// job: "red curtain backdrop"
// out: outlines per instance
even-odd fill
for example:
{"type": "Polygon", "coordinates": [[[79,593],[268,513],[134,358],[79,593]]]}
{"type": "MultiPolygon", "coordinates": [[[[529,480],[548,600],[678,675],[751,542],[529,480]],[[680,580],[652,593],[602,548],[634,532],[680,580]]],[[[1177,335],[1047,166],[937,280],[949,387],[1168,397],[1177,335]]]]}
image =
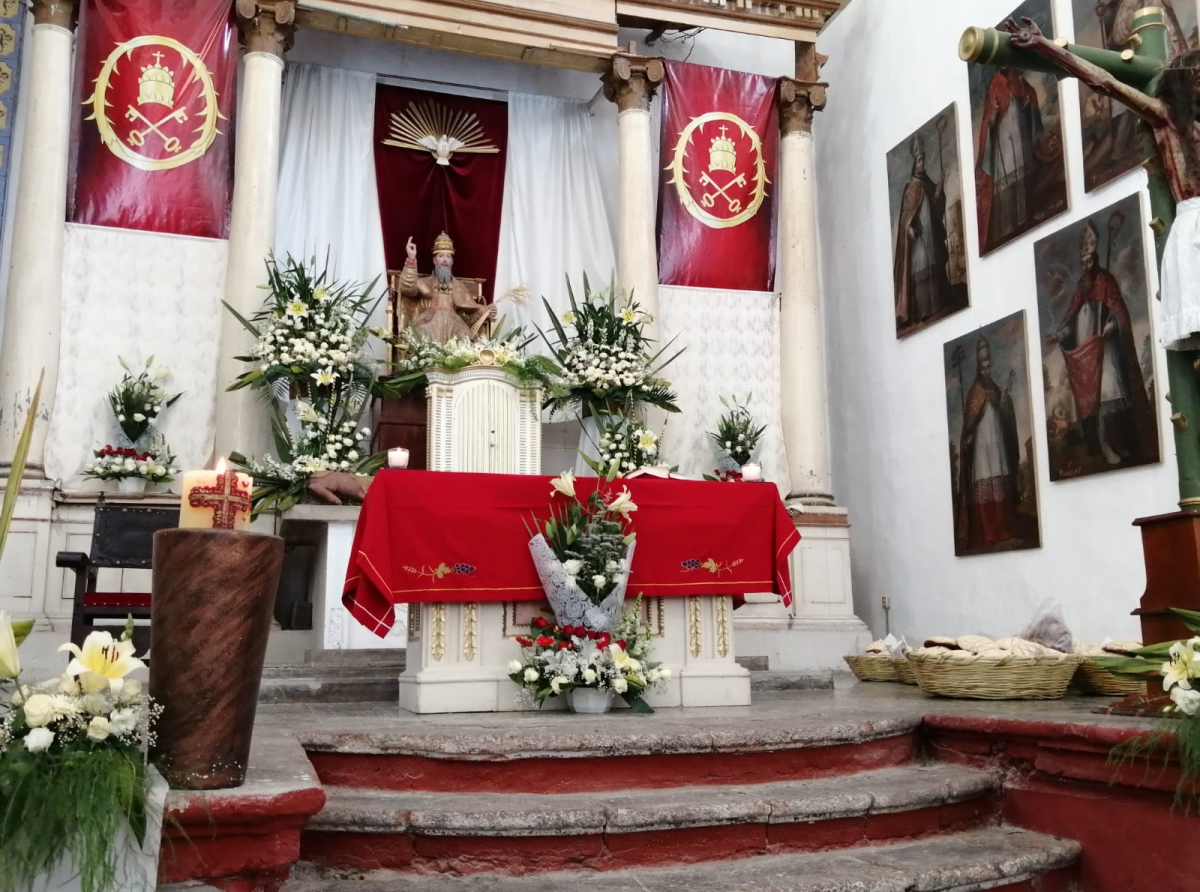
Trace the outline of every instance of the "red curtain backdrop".
{"type": "Polygon", "coordinates": [[[776,79],[694,64],[666,61],[663,92],[660,190],[658,218],[659,281],[665,285],[743,290],[769,290],[773,289],[775,237],[773,199],[777,178],[778,112],[775,100],[776,79]]]}
{"type": "Polygon", "coordinates": [[[490,301],[495,277],[500,232],[507,139],[507,103],[431,92],[380,84],[376,90],[375,123],[375,162],[387,268],[400,269],[406,258],[405,242],[413,236],[417,249],[418,268],[423,275],[431,271],[433,241],[442,230],[446,231],[455,244],[454,273],[458,277],[484,279],[484,294],[490,301]],[[486,139],[501,150],[494,154],[455,152],[447,165],[438,165],[432,153],[382,144],[389,139],[393,114],[400,114],[415,103],[435,102],[453,113],[474,113],[486,139]]]}
{"type": "Polygon", "coordinates": [[[229,0],[85,0],[81,13],[76,84],[76,160],[69,218],[74,222],[213,238],[227,237],[233,173],[233,115],[236,102],[237,33],[229,0]]]}

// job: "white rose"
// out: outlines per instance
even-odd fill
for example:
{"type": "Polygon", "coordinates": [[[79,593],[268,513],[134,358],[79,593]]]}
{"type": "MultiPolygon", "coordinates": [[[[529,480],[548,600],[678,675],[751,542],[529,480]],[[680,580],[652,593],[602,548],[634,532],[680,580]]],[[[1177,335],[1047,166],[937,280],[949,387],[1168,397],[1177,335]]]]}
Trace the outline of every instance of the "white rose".
{"type": "Polygon", "coordinates": [[[514,674],[519,672],[522,670],[523,664],[518,660],[512,660],[508,665],[508,674],[514,674]]]}
{"type": "Polygon", "coordinates": [[[583,671],[583,681],[589,685],[593,684],[596,680],[597,676],[595,670],[588,668],[583,671]]]}
{"type": "Polygon", "coordinates": [[[142,697],[142,686],[140,681],[136,679],[126,679],[117,698],[119,702],[127,704],[136,702],[142,697]]]}
{"type": "Polygon", "coordinates": [[[598,589],[603,589],[607,582],[606,576],[598,574],[592,577],[592,584],[598,589]]]}
{"type": "Polygon", "coordinates": [[[612,685],[614,691],[619,694],[625,693],[628,689],[628,683],[624,677],[619,676],[613,680],[612,685]]]}
{"type": "Polygon", "coordinates": [[[60,679],[58,685],[58,693],[70,696],[77,696],[83,692],[76,676],[64,675],[60,679]]]}
{"type": "Polygon", "coordinates": [[[537,681],[539,676],[537,670],[531,667],[526,669],[524,673],[524,678],[527,683],[532,683],[537,681]]]}
{"type": "Polygon", "coordinates": [[[133,709],[127,708],[114,710],[109,718],[109,722],[112,733],[122,735],[130,733],[136,729],[138,722],[137,714],[133,709]]]}
{"type": "Polygon", "coordinates": [[[1175,685],[1170,692],[1171,698],[1179,710],[1190,716],[1196,715],[1200,710],[1200,691],[1184,688],[1180,685],[1175,685]]]}
{"type": "Polygon", "coordinates": [[[89,740],[98,743],[102,742],[110,736],[111,730],[109,720],[102,716],[94,716],[87,727],[87,736],[89,740]]]}
{"type": "Polygon", "coordinates": [[[35,727],[28,732],[24,739],[24,744],[27,750],[31,752],[44,752],[50,747],[54,740],[55,734],[47,728],[41,727],[35,727]]]}
{"type": "Polygon", "coordinates": [[[40,693],[29,696],[24,705],[25,718],[27,725],[32,728],[38,728],[47,725],[55,718],[55,714],[50,697],[40,693]]]}
{"type": "Polygon", "coordinates": [[[90,715],[96,716],[106,714],[109,710],[109,704],[106,697],[101,694],[97,693],[84,696],[80,702],[83,711],[90,715]]]}
{"type": "Polygon", "coordinates": [[[605,570],[609,573],[615,573],[619,568],[619,564],[615,561],[611,560],[606,563],[605,570]]]}
{"type": "Polygon", "coordinates": [[[570,576],[577,577],[581,571],[584,563],[580,560],[572,559],[563,562],[564,571],[570,576]]]}
{"type": "Polygon", "coordinates": [[[551,681],[551,685],[552,691],[556,694],[561,693],[561,687],[569,681],[565,676],[557,675],[551,681]]]}

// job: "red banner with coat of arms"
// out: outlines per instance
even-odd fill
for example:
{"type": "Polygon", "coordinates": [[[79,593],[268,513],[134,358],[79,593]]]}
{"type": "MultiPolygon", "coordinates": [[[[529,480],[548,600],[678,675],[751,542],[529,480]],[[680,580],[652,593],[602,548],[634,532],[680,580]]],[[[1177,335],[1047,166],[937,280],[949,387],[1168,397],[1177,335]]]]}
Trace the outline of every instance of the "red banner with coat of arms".
{"type": "Polygon", "coordinates": [[[70,218],[73,222],[214,238],[226,237],[232,188],[232,115],[236,96],[237,30],[229,0],[86,0],[81,11],[76,95],[81,112],[76,122],[77,146],[70,218]]]}
{"type": "Polygon", "coordinates": [[[686,63],[666,61],[662,99],[662,128],[658,239],[659,282],[665,285],[759,291],[772,290],[774,275],[774,221],[773,204],[778,152],[778,116],[775,78],[686,63]]]}

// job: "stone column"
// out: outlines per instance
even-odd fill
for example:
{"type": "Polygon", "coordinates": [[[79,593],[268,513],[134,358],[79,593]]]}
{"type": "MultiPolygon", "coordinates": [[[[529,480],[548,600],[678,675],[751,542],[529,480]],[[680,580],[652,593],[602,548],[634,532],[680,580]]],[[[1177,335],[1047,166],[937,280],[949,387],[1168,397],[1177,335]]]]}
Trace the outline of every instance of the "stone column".
{"type": "MultiPolygon", "coordinates": [[[[265,296],[259,286],[266,283],[265,259],[273,248],[281,129],[281,97],[284,56],[294,36],[294,2],[278,2],[270,9],[261,8],[252,0],[237,0],[237,14],[245,50],[237,122],[234,179],[225,288],[226,302],[247,317],[259,309],[265,296]]],[[[222,319],[214,447],[216,457],[236,451],[252,455],[270,448],[269,417],[257,397],[249,388],[231,393],[224,390],[245,367],[232,357],[248,353],[252,337],[229,312],[222,312],[222,319]]]]}
{"type": "Polygon", "coordinates": [[[657,176],[652,164],[652,134],[650,104],[658,84],[663,79],[664,71],[661,59],[619,53],[613,56],[609,70],[603,76],[605,96],[618,106],[619,156],[618,240],[618,282],[623,289],[631,291],[643,310],[656,318],[658,314],[658,276],[655,233],[657,176]]]}
{"type": "MultiPolygon", "coordinates": [[[[40,372],[45,371],[38,416],[47,419],[53,406],[58,372],[64,232],[72,107],[74,0],[33,0],[34,25],[22,93],[29,110],[22,134],[22,161],[13,219],[13,238],[3,338],[0,348],[0,463],[11,461],[40,372]]],[[[35,424],[28,457],[29,469],[40,477],[48,423],[35,424]]]]}
{"type": "Polygon", "coordinates": [[[782,421],[790,478],[789,499],[805,505],[834,505],[830,491],[825,382],[813,163],[812,116],[825,105],[825,84],[781,77],[779,91],[781,136],[780,147],[779,265],[782,421]]]}

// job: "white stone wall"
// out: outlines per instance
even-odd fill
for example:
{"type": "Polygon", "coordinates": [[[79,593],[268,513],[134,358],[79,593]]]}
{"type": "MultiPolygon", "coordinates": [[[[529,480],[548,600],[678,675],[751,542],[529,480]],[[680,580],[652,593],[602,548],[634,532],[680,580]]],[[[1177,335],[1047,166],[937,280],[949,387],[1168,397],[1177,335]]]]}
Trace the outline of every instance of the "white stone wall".
{"type": "MultiPolygon", "coordinates": [[[[1062,82],[1062,111],[1069,183],[1070,210],[986,257],[979,258],[976,226],[965,226],[972,307],[901,341],[896,340],[892,304],[892,262],[885,152],[950,102],[956,102],[967,222],[976,219],[966,65],[957,58],[957,40],[967,25],[992,25],[1016,6],[1014,0],[924,0],[919,4],[882,0],[858,0],[841,11],[817,44],[830,57],[822,75],[830,84],[828,106],[814,125],[825,303],[834,494],[850,511],[856,612],[881,634],[884,626],[881,598],[891,599],[891,630],[913,637],[974,632],[1015,634],[1044,598],[1062,601],[1068,626],[1080,637],[1139,635],[1139,623],[1130,616],[1145,586],[1139,533],[1131,525],[1133,518],[1172,511],[1178,498],[1173,441],[1159,384],[1162,464],[1055,483],[1049,482],[1036,307],[1033,242],[1050,231],[1095,212],[1127,194],[1144,190],[1145,174],[1139,169],[1090,194],[1084,194],[1077,83],[1062,82]],[[942,344],[1022,308],[1026,313],[1043,548],[998,555],[955,558],[954,549],[942,344]]],[[[1058,36],[1071,36],[1070,0],[1052,0],[1058,36]]],[[[1155,359],[1158,381],[1166,379],[1161,349],[1155,359]]]]}

